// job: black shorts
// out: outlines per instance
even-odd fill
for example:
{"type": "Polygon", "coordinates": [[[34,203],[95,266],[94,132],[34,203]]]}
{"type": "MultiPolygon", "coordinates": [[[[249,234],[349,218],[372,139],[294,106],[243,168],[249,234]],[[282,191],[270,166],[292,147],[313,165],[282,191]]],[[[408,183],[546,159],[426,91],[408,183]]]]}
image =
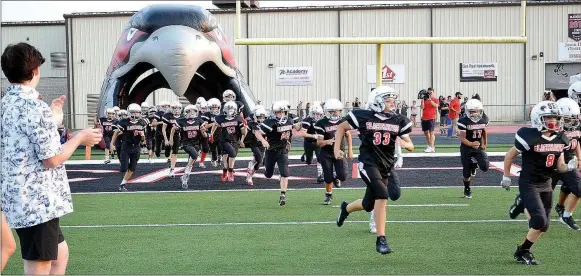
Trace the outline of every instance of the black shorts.
{"type": "Polygon", "coordinates": [[[155,141],[155,137],[151,136],[147,136],[146,139],[146,148],[150,151],[154,150],[153,148],[155,141]]]}
{"type": "Polygon", "coordinates": [[[112,139],[112,136],[104,136],[105,147],[108,151],[110,148],[110,143],[112,139]]]}
{"type": "Polygon", "coordinates": [[[221,139],[220,143],[221,153],[223,155],[228,155],[229,158],[234,158],[236,157],[239,150],[239,143],[235,142],[227,141],[222,141],[221,139]]]}
{"type": "Polygon", "coordinates": [[[181,140],[179,135],[174,134],[172,146],[165,146],[165,156],[168,157],[170,156],[170,153],[177,156],[180,145],[181,140]]]}
{"type": "Polygon", "coordinates": [[[128,170],[135,172],[136,170],[137,164],[141,154],[141,147],[138,145],[122,144],[122,150],[120,156],[120,173],[124,173],[128,170]]]}
{"type": "Polygon", "coordinates": [[[346,169],[347,165],[346,159],[337,160],[337,159],[331,157],[328,152],[320,153],[321,159],[318,160],[321,165],[323,171],[324,179],[325,183],[330,184],[335,180],[334,171],[336,174],[336,178],[341,181],[345,181],[347,177],[346,169]]]}
{"type": "Polygon", "coordinates": [[[62,243],[65,240],[59,225],[59,217],[41,224],[25,228],[15,229],[18,236],[19,236],[22,256],[22,259],[33,261],[46,261],[57,260],[58,254],[58,244],[62,243]]]}
{"type": "Polygon", "coordinates": [[[473,157],[477,162],[478,167],[484,172],[487,172],[489,168],[489,163],[487,153],[481,148],[477,150],[463,145],[461,145],[460,148],[461,157],[461,161],[463,168],[463,176],[466,180],[471,177],[471,168],[476,165],[471,161],[473,157]]]}
{"type": "Polygon", "coordinates": [[[434,131],[435,127],[435,120],[421,120],[421,123],[422,131],[434,131]]]}
{"type": "Polygon", "coordinates": [[[189,156],[192,160],[196,161],[198,157],[198,152],[200,149],[199,143],[198,142],[194,143],[190,142],[191,143],[182,143],[182,148],[189,156]]]}
{"type": "Polygon", "coordinates": [[[385,170],[385,169],[370,165],[360,162],[358,167],[361,177],[367,186],[364,197],[362,201],[363,208],[368,212],[372,211],[374,208],[375,200],[384,199],[389,199],[389,194],[387,184],[387,182],[389,171],[385,170]]]}
{"type": "Polygon", "coordinates": [[[264,164],[265,168],[265,172],[264,174],[266,178],[271,178],[274,173],[274,169],[275,165],[278,165],[279,173],[281,177],[286,177],[290,176],[289,166],[288,161],[288,153],[286,149],[276,149],[274,150],[266,150],[266,154],[264,164]]]}
{"type": "Polygon", "coordinates": [[[320,147],[317,147],[316,141],[309,141],[305,139],[304,142],[304,146],[305,160],[307,165],[311,165],[313,160],[313,152],[315,155],[319,163],[319,156],[321,149],[320,147]]]}
{"type": "Polygon", "coordinates": [[[552,191],[549,186],[545,185],[541,185],[540,187],[519,178],[519,193],[524,206],[529,213],[531,217],[529,221],[529,227],[544,232],[548,231],[550,219],[550,214],[552,206],[552,191]]]}

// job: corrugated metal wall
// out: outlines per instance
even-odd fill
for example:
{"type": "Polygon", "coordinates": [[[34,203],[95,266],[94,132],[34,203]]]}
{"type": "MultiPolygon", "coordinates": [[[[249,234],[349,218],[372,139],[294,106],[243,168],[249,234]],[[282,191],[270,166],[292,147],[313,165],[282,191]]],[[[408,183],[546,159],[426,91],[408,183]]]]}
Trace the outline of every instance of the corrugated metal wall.
{"type": "Polygon", "coordinates": [[[576,5],[566,5],[546,7],[540,6],[531,6],[527,7],[527,34],[529,41],[526,47],[526,65],[527,69],[526,80],[527,85],[526,90],[527,96],[526,103],[534,104],[541,100],[545,87],[545,63],[559,63],[558,58],[558,42],[568,42],[568,14],[581,13],[581,4],[576,5]],[[533,55],[539,55],[542,51],[545,57],[532,60],[533,55]]]}
{"type": "MultiPolygon", "coordinates": [[[[262,105],[270,106],[274,100],[287,99],[295,109],[299,101],[303,101],[305,106],[306,102],[335,98],[339,99],[339,65],[338,61],[339,53],[339,45],[284,45],[280,46],[251,46],[249,50],[250,76],[249,83],[257,99],[261,101],[262,105]],[[313,67],[313,85],[305,86],[276,86],[275,81],[276,67],[313,67]],[[273,68],[268,68],[268,64],[273,64],[273,68]]],[[[289,12],[255,13],[248,14],[249,18],[249,38],[287,38],[310,37],[338,37],[338,13],[334,11],[315,11],[313,12],[289,12]]]]}
{"type": "MultiPolygon", "coordinates": [[[[30,26],[2,26],[1,31],[1,38],[2,51],[10,44],[25,42],[37,48],[46,60],[44,64],[40,68],[40,73],[41,77],[59,77],[66,78],[66,68],[58,69],[51,68],[51,63],[50,54],[58,52],[66,53],[66,39],[65,24],[60,25],[30,26]]],[[[2,72],[2,78],[5,78],[4,74],[2,72]]]]}
{"type": "MultiPolygon", "coordinates": [[[[509,118],[522,119],[524,115],[524,46],[519,44],[433,44],[434,88],[437,95],[453,96],[457,90],[469,97],[475,93],[479,94],[486,108],[486,112],[492,121],[505,120],[509,118]],[[484,82],[460,82],[460,63],[497,63],[498,73],[498,81],[484,82]],[[509,107],[505,105],[514,105],[509,107]]],[[[493,36],[520,36],[520,7],[476,7],[474,8],[443,8],[433,9],[433,35],[437,37],[463,37],[472,36],[476,37],[493,36]]]]}
{"type": "MultiPolygon", "coordinates": [[[[345,37],[425,37],[430,36],[430,9],[393,9],[390,10],[341,11],[341,35],[345,37]]],[[[400,92],[400,98],[410,104],[412,99],[417,98],[417,92],[423,88],[429,87],[431,83],[431,71],[430,62],[431,58],[430,45],[383,45],[383,64],[405,64],[405,82],[401,84],[390,84],[400,92]]],[[[367,84],[367,66],[376,64],[376,45],[341,45],[341,90],[343,102],[352,102],[357,96],[362,103],[367,102],[367,96],[371,88],[375,87],[375,84],[367,84]]]]}

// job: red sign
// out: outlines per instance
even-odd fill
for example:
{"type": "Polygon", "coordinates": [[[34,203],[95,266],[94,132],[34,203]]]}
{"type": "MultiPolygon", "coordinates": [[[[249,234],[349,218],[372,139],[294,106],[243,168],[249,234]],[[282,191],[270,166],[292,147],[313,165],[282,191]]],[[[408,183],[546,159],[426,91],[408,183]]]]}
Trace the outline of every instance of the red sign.
{"type": "Polygon", "coordinates": [[[382,67],[382,81],[386,81],[393,82],[396,76],[395,72],[390,69],[387,65],[386,65],[382,67]]]}

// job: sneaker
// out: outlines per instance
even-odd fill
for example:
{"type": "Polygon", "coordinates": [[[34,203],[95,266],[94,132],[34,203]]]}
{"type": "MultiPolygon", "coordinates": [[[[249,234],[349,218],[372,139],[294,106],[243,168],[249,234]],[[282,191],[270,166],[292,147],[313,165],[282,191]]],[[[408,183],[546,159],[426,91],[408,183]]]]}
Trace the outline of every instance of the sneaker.
{"type": "Polygon", "coordinates": [[[175,177],[174,170],[175,169],[170,169],[168,177],[170,178],[174,178],[175,177]]]}
{"type": "Polygon", "coordinates": [[[198,166],[200,168],[205,169],[206,168],[205,164],[200,162],[198,166]]]}
{"type": "Polygon", "coordinates": [[[182,188],[185,189],[189,188],[188,187],[189,174],[184,173],[181,177],[182,184],[182,188]]]}
{"type": "Polygon", "coordinates": [[[340,207],[340,211],[339,214],[336,219],[337,226],[340,227],[344,224],[344,222],[348,216],[349,214],[346,209],[348,204],[348,202],[347,201],[343,201],[340,207]]]}
{"type": "Polygon", "coordinates": [[[221,182],[225,182],[227,179],[227,171],[223,171],[222,174],[221,178],[221,182]]]}
{"type": "Polygon", "coordinates": [[[334,187],[339,188],[342,186],[342,182],[338,179],[335,179],[333,182],[334,187]]]}
{"type": "Polygon", "coordinates": [[[234,176],[233,171],[229,171],[228,174],[228,181],[230,182],[234,182],[234,176]]]}
{"type": "Polygon", "coordinates": [[[562,217],[565,210],[564,206],[562,206],[558,204],[557,205],[556,203],[555,210],[559,217],[562,217]]]}
{"type": "Polygon", "coordinates": [[[279,200],[279,205],[281,206],[285,206],[286,204],[286,195],[281,194],[279,200]]]}
{"type": "Polygon", "coordinates": [[[559,221],[564,224],[570,229],[574,230],[575,231],[579,231],[580,229],[581,228],[577,225],[572,216],[566,217],[560,216],[559,221]]]}
{"type": "Polygon", "coordinates": [[[126,192],[128,191],[125,186],[125,184],[120,184],[119,189],[120,192],[126,192]]]}
{"type": "Polygon", "coordinates": [[[464,191],[464,197],[468,199],[471,199],[472,198],[471,189],[469,188],[465,188],[464,191]]]}
{"type": "Polygon", "coordinates": [[[424,151],[426,153],[432,152],[431,151],[431,147],[427,147],[424,151]]]}
{"type": "Polygon", "coordinates": [[[213,167],[217,167],[217,161],[211,161],[212,168],[213,167]]]}
{"type": "Polygon", "coordinates": [[[377,231],[375,221],[371,220],[370,219],[369,226],[369,232],[372,233],[376,233],[377,231]]]}
{"type": "Polygon", "coordinates": [[[385,236],[380,236],[382,237],[377,237],[376,244],[376,251],[381,254],[384,255],[394,252],[388,244],[385,236]]]}
{"type": "Polygon", "coordinates": [[[326,194],[325,197],[325,199],[323,203],[321,204],[325,205],[329,205],[331,203],[332,199],[332,194],[326,194]]]}
{"type": "Polygon", "coordinates": [[[109,159],[105,159],[104,162],[104,164],[108,164],[112,161],[109,159]]]}
{"type": "Polygon", "coordinates": [[[518,216],[519,215],[524,212],[524,205],[523,205],[521,200],[520,195],[517,195],[515,199],[514,204],[510,207],[509,212],[509,217],[512,219],[516,219],[518,216]]]}
{"type": "Polygon", "coordinates": [[[517,249],[514,254],[514,257],[517,262],[528,265],[537,265],[538,263],[534,258],[534,256],[530,250],[522,250],[519,245],[518,247],[517,245],[517,249]]]}
{"type": "Polygon", "coordinates": [[[317,183],[322,183],[324,182],[324,178],[322,174],[318,175],[317,179],[317,183]]]}

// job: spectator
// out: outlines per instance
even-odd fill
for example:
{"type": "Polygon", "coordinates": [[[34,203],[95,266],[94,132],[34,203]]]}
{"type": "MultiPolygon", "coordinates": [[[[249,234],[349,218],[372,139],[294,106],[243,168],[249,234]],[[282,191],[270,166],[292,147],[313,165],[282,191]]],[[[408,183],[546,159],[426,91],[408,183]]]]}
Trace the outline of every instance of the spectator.
{"type": "Polygon", "coordinates": [[[306,106],[305,110],[306,116],[309,116],[310,114],[310,103],[307,103],[306,106]]]}
{"type": "Polygon", "coordinates": [[[453,130],[453,133],[452,138],[457,138],[458,136],[458,131],[457,124],[461,110],[461,107],[460,100],[463,96],[461,92],[456,92],[455,94],[455,98],[450,102],[449,109],[450,109],[449,113],[449,117],[451,121],[451,126],[453,130]]]}
{"type": "Polygon", "coordinates": [[[440,112],[440,135],[442,136],[446,136],[447,124],[447,118],[449,110],[449,104],[444,97],[445,96],[440,96],[439,99],[439,106],[438,108],[440,112]]]}
{"type": "Polygon", "coordinates": [[[359,99],[357,98],[359,97],[356,97],[354,102],[352,102],[352,105],[353,109],[359,109],[361,105],[361,103],[359,99]]]}
{"type": "Polygon", "coordinates": [[[434,133],[435,123],[437,115],[437,108],[439,104],[439,100],[435,96],[434,88],[428,88],[429,95],[429,99],[422,100],[421,105],[422,112],[421,121],[422,130],[425,136],[427,144],[427,148],[423,152],[435,152],[435,137],[434,133]]]}
{"type": "Polygon", "coordinates": [[[407,112],[408,106],[405,101],[402,101],[401,106],[401,111],[400,111],[403,116],[407,117],[407,112]]]}
{"type": "Polygon", "coordinates": [[[416,121],[417,113],[417,104],[415,100],[412,101],[411,112],[411,120],[413,124],[413,127],[417,127],[417,119],[416,121]]]}
{"type": "Polygon", "coordinates": [[[65,144],[61,145],[57,125],[62,124],[62,106],[66,97],[62,96],[52,101],[50,108],[44,101],[39,100],[39,92],[35,90],[40,78],[39,67],[46,61],[37,49],[25,43],[7,45],[1,57],[1,67],[10,84],[6,89],[5,95],[2,99],[2,122],[0,147],[1,165],[0,171],[2,194],[2,209],[9,227],[15,229],[19,239],[25,274],[64,274],[68,263],[68,247],[60,229],[59,218],[74,211],[66,170],[63,164],[81,144],[91,146],[99,142],[102,137],[100,129],[86,129],[80,132],[65,144]]]}
{"type": "Polygon", "coordinates": [[[461,110],[460,117],[466,116],[465,115],[465,105],[468,100],[468,97],[464,97],[464,99],[462,103],[461,104],[461,110]]]}
{"type": "Polygon", "coordinates": [[[300,100],[298,106],[297,104],[297,109],[298,115],[301,121],[304,117],[304,111],[302,106],[303,104],[302,100],[301,102],[300,100]]]}

